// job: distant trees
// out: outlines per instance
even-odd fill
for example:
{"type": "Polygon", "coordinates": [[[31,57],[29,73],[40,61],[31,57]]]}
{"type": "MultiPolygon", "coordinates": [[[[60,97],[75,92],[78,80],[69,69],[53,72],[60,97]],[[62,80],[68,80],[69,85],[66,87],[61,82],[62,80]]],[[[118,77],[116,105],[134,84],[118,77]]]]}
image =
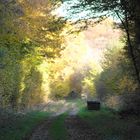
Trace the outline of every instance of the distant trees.
{"type": "MultiPolygon", "coordinates": [[[[69,97],[71,92],[73,91],[77,93],[77,97],[80,97],[82,95],[87,96],[88,99],[96,98],[97,97],[96,90],[96,86],[95,82],[97,78],[97,74],[98,75],[101,73],[102,69],[100,63],[101,58],[102,60],[102,54],[103,50],[107,48],[107,46],[112,46],[112,44],[119,44],[120,46],[124,43],[118,43],[121,34],[121,30],[115,29],[112,20],[108,19],[106,21],[102,22],[101,22],[99,26],[89,28],[88,30],[75,35],[67,35],[65,44],[63,44],[67,47],[61,52],[61,57],[59,58],[54,59],[54,63],[51,63],[49,66],[50,74],[49,72],[50,78],[50,87],[51,92],[50,94],[51,98],[60,98],[69,97]],[[99,31],[101,30],[102,32],[99,31]]],[[[110,61],[113,60],[111,56],[110,61]]],[[[67,31],[70,28],[66,28],[67,31]]],[[[112,55],[114,56],[114,52],[112,55]]],[[[117,58],[117,56],[113,58],[117,58]]],[[[116,45],[115,48],[116,50],[116,45]]],[[[107,64],[107,59],[106,62],[107,64]]]]}

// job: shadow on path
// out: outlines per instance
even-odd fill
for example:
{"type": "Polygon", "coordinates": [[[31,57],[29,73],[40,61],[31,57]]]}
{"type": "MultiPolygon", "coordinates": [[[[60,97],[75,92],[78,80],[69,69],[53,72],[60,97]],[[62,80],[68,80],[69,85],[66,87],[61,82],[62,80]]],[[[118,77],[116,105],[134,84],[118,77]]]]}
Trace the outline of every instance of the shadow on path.
{"type": "Polygon", "coordinates": [[[68,135],[69,140],[99,140],[99,139],[94,129],[89,126],[85,121],[81,119],[77,116],[69,116],[65,121],[66,126],[68,133],[69,137],[68,135]]]}

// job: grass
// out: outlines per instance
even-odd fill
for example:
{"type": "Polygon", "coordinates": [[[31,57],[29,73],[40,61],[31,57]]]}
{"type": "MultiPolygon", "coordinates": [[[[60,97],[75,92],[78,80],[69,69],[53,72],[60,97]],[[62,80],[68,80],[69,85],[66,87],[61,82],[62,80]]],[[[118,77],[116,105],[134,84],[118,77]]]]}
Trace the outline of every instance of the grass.
{"type": "Polygon", "coordinates": [[[61,115],[56,118],[53,122],[49,131],[50,135],[53,140],[67,140],[67,135],[68,137],[67,131],[65,125],[65,119],[67,116],[67,114],[65,113],[61,115]]]}
{"type": "Polygon", "coordinates": [[[10,115],[8,120],[8,117],[4,118],[1,119],[4,119],[3,122],[0,123],[0,140],[22,140],[24,137],[30,133],[31,133],[32,129],[39,123],[47,117],[50,115],[46,112],[39,112],[35,111],[37,112],[31,112],[24,115],[10,115]]]}
{"type": "Polygon", "coordinates": [[[140,140],[140,133],[139,135],[140,130],[140,126],[137,125],[137,122],[140,121],[140,120],[132,118],[128,118],[124,120],[120,118],[117,114],[108,109],[104,108],[100,110],[102,111],[89,111],[86,109],[81,109],[78,115],[83,119],[87,121],[90,124],[103,140],[140,140]]]}

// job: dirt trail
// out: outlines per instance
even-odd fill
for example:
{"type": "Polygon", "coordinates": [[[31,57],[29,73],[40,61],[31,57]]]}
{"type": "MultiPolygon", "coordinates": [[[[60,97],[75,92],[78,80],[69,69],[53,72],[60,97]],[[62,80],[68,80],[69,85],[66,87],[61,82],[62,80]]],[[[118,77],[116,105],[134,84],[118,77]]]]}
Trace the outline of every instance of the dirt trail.
{"type": "Polygon", "coordinates": [[[94,129],[89,126],[87,122],[81,119],[77,116],[77,114],[79,110],[76,104],[74,103],[67,103],[64,101],[60,101],[62,102],[55,102],[57,103],[52,102],[48,105],[46,109],[49,110],[50,108],[50,112],[52,112],[52,117],[46,120],[42,123],[33,131],[31,136],[27,139],[25,140],[53,140],[50,135],[49,132],[49,131],[54,120],[58,118],[57,117],[65,112],[69,113],[65,120],[65,125],[68,135],[68,140],[99,140],[99,138],[97,138],[97,135],[94,129]]]}
{"type": "MultiPolygon", "coordinates": [[[[85,121],[81,120],[78,116],[71,115],[69,116],[65,119],[65,124],[68,134],[68,140],[99,140],[99,139],[94,129],[91,128],[85,121]]],[[[54,120],[54,119],[58,119],[56,117],[54,118],[52,118],[45,121],[41,124],[39,126],[32,134],[28,140],[53,140],[49,134],[48,132],[50,127],[54,120]]]]}

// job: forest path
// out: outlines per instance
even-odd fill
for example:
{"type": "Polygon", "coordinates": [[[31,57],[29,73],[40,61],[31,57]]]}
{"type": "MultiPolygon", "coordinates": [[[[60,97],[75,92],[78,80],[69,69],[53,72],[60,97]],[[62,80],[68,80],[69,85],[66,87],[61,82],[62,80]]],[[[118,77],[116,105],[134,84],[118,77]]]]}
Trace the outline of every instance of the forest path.
{"type": "Polygon", "coordinates": [[[69,102],[62,101],[58,102],[52,102],[47,106],[46,110],[50,110],[51,113],[52,111],[52,115],[43,122],[42,123],[38,125],[38,127],[34,129],[34,130],[28,139],[25,140],[99,140],[99,137],[95,131],[94,128],[90,127],[88,123],[77,115],[79,111],[79,107],[77,106],[85,106],[85,104],[82,100],[82,102],[76,101],[78,102],[69,102]]]}
{"type": "Polygon", "coordinates": [[[68,136],[64,136],[64,139],[63,136],[59,137],[55,136],[56,137],[55,139],[51,137],[50,130],[51,128],[54,123],[54,121],[58,119],[59,117],[60,116],[53,117],[46,120],[37,127],[28,140],[63,140],[61,139],[66,140],[99,140],[99,139],[94,129],[89,126],[88,123],[81,119],[76,115],[69,115],[63,120],[64,126],[59,126],[61,130],[65,129],[62,127],[65,127],[66,131],[67,132],[63,134],[68,136]]]}

